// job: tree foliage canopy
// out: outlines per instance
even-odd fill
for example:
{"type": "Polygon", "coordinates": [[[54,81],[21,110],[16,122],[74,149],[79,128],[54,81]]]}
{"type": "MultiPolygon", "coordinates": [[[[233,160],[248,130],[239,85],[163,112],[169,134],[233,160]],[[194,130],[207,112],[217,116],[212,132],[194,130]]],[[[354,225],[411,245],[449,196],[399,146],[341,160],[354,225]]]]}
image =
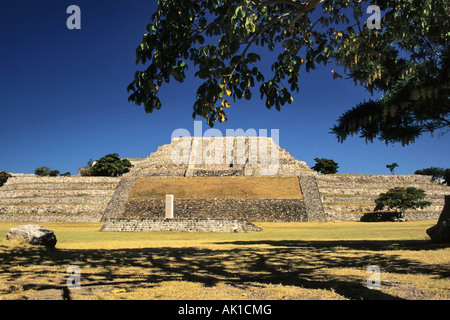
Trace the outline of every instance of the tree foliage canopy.
{"type": "Polygon", "coordinates": [[[12,176],[11,174],[5,171],[0,171],[0,187],[12,176]]]}
{"type": "MultiPolygon", "coordinates": [[[[41,166],[43,167],[36,168],[35,171],[35,175],[44,177],[45,176],[55,177],[61,174],[59,170],[53,170],[50,168],[46,166],[41,166]]],[[[70,175],[70,172],[67,172],[63,175],[66,176],[70,175]]]]}
{"type": "Polygon", "coordinates": [[[424,208],[432,203],[426,200],[425,201],[426,194],[424,190],[412,187],[405,188],[401,187],[397,187],[389,190],[385,193],[381,193],[375,201],[376,206],[374,211],[384,210],[385,207],[389,210],[395,210],[401,218],[403,216],[405,211],[410,209],[424,208]]]}
{"type": "Polygon", "coordinates": [[[443,177],[445,170],[444,168],[436,167],[430,167],[428,168],[427,168],[416,170],[414,174],[424,175],[428,175],[432,176],[433,179],[438,179],[443,177]]]}
{"type": "Polygon", "coordinates": [[[443,178],[445,184],[450,185],[450,168],[445,169],[440,167],[430,167],[428,168],[427,168],[416,170],[414,174],[425,175],[433,176],[432,177],[433,181],[434,180],[443,178]]]}
{"type": "Polygon", "coordinates": [[[49,175],[51,171],[52,170],[48,167],[44,166],[40,167],[35,169],[35,175],[40,176],[49,176],[49,175]]]}
{"type": "Polygon", "coordinates": [[[365,60],[350,70],[350,76],[355,82],[360,81],[371,93],[377,91],[383,94],[380,100],[376,101],[371,100],[362,102],[342,115],[331,131],[343,142],[349,135],[357,134],[371,142],[376,138],[387,143],[399,143],[406,145],[413,142],[426,131],[432,133],[438,130],[444,133],[450,129],[450,52],[449,48],[450,38],[450,7],[447,1],[419,0],[421,1],[383,1],[386,12],[382,20],[382,28],[375,39],[356,48],[355,54],[365,60]]]}
{"type": "Polygon", "coordinates": [[[394,171],[397,166],[398,168],[398,164],[394,162],[394,163],[387,165],[386,164],[386,168],[388,168],[390,170],[391,174],[394,174],[394,171]]]}
{"type": "Polygon", "coordinates": [[[311,168],[314,170],[320,173],[325,174],[332,174],[337,173],[337,170],[339,167],[338,163],[331,159],[319,158],[315,158],[316,164],[311,168]]]}
{"type": "Polygon", "coordinates": [[[382,9],[381,29],[369,29],[366,23],[369,3],[356,0],[228,0],[160,0],[141,43],[136,49],[136,64],[141,63],[146,69],[137,71],[127,89],[130,93],[129,100],[143,106],[148,114],[163,105],[157,94],[171,79],[183,83],[188,65],[196,68],[195,76],[203,81],[197,90],[193,108],[193,117],[200,116],[206,118],[211,127],[216,122],[227,121],[226,111],[235,100],[252,99],[256,91],[265,102],[266,107],[281,110],[282,106],[293,102],[293,93],[298,92],[301,72],[309,72],[321,65],[329,66],[333,79],[343,77],[332,69],[332,63],[343,67],[353,81],[366,87],[370,92],[379,91],[384,94],[381,100],[363,102],[343,115],[331,130],[342,142],[350,135],[358,133],[368,141],[378,138],[390,142],[410,143],[424,132],[450,127],[449,118],[449,72],[450,8],[445,0],[382,0],[375,3],[382,9]],[[277,53],[275,61],[262,63],[260,52],[265,49],[277,53]],[[270,72],[264,69],[270,64],[270,72]]]}
{"type": "Polygon", "coordinates": [[[128,159],[120,159],[117,153],[109,154],[101,158],[93,164],[90,168],[89,175],[94,176],[120,176],[129,171],[132,166],[128,159]]]}

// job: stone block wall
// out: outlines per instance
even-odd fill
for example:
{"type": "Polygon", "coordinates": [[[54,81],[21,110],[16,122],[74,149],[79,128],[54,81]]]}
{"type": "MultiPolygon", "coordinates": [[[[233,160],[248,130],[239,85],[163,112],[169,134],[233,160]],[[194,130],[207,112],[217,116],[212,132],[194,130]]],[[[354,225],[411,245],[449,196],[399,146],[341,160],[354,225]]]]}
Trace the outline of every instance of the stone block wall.
{"type": "Polygon", "coordinates": [[[236,232],[261,231],[262,229],[245,220],[239,219],[139,219],[113,218],[107,220],[102,227],[101,231],[117,232],[154,231],[166,231],[189,232],[236,232]]]}
{"type": "Polygon", "coordinates": [[[0,221],[45,221],[86,222],[95,222],[100,221],[113,195],[120,178],[98,177],[41,177],[24,175],[10,177],[7,181],[0,189],[0,221]]]}
{"type": "MultiPolygon", "coordinates": [[[[294,199],[175,199],[174,202],[174,217],[182,219],[211,218],[209,219],[245,219],[252,222],[264,221],[283,222],[306,222],[307,218],[304,205],[303,200],[298,198],[294,199]]],[[[146,200],[131,199],[126,202],[124,214],[120,217],[127,218],[164,218],[165,206],[165,201],[156,199],[146,200]]]]}

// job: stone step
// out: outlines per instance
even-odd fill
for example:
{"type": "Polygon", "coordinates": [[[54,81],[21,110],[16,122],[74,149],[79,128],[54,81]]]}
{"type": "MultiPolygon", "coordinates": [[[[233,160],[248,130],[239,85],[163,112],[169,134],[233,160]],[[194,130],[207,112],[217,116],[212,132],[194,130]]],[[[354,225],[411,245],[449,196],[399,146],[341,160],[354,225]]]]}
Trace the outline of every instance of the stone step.
{"type": "Polygon", "coordinates": [[[298,163],[295,164],[280,164],[280,169],[285,170],[302,170],[300,169],[306,170],[313,171],[305,165],[298,163]]]}
{"type": "Polygon", "coordinates": [[[242,170],[235,170],[237,169],[231,170],[211,170],[195,169],[186,173],[187,176],[198,177],[202,177],[227,176],[244,176],[244,171],[242,170]]]}
{"type": "MultiPolygon", "coordinates": [[[[367,196],[369,195],[364,196],[360,196],[356,195],[352,196],[339,196],[321,195],[322,201],[325,203],[341,204],[352,203],[371,203],[375,206],[375,200],[378,196],[379,195],[367,196]]],[[[443,205],[444,203],[444,197],[440,197],[436,198],[432,197],[427,197],[426,200],[431,202],[435,204],[443,205]]]]}
{"type": "Polygon", "coordinates": [[[156,163],[149,163],[144,166],[140,167],[133,171],[137,171],[156,170],[170,170],[185,169],[189,166],[186,164],[182,164],[176,165],[166,164],[160,163],[162,164],[156,163]]]}
{"type": "Polygon", "coordinates": [[[15,184],[3,185],[0,189],[0,191],[11,190],[113,190],[117,187],[117,183],[23,183],[21,184],[15,184]]]}
{"type": "MultiPolygon", "coordinates": [[[[375,205],[368,203],[355,203],[337,204],[333,204],[323,203],[323,206],[326,213],[330,215],[334,213],[345,213],[349,214],[356,213],[373,212],[375,205]]],[[[432,212],[439,213],[443,210],[443,205],[437,204],[433,204],[423,209],[412,210],[408,210],[405,212],[412,212],[410,211],[419,212],[432,212]]]]}
{"type": "MultiPolygon", "coordinates": [[[[391,188],[385,187],[387,188],[365,188],[361,187],[357,188],[349,188],[345,187],[341,188],[329,187],[320,187],[320,191],[322,194],[338,196],[341,195],[346,195],[350,196],[357,195],[364,196],[362,195],[377,196],[381,193],[387,192],[391,188]]],[[[425,187],[421,189],[423,189],[428,196],[441,196],[443,197],[450,194],[450,191],[446,188],[440,189],[442,188],[425,187]]]]}
{"type": "Polygon", "coordinates": [[[116,184],[120,181],[120,177],[84,177],[80,176],[60,177],[49,177],[27,176],[24,177],[20,176],[15,177],[10,177],[4,185],[16,184],[37,183],[87,183],[91,184],[102,183],[116,183],[116,184]]]}
{"type": "Polygon", "coordinates": [[[79,196],[77,197],[20,197],[4,198],[0,198],[0,204],[14,205],[37,204],[41,205],[42,204],[70,204],[74,203],[79,204],[92,204],[97,205],[104,204],[108,204],[112,197],[85,196],[79,196]]]}
{"type": "Polygon", "coordinates": [[[156,176],[184,176],[186,171],[185,169],[178,169],[174,170],[160,170],[144,171],[130,172],[123,176],[132,176],[130,177],[137,176],[147,177],[156,176]]]}
{"type": "Polygon", "coordinates": [[[31,215],[35,214],[38,215],[55,214],[64,215],[71,214],[69,215],[101,214],[104,212],[107,206],[106,204],[95,205],[89,204],[84,204],[73,203],[69,204],[26,204],[14,205],[0,204],[0,215],[17,214],[31,215]]]}
{"type": "Polygon", "coordinates": [[[173,150],[169,150],[165,151],[160,151],[149,154],[151,155],[146,159],[157,157],[166,157],[170,158],[172,156],[173,150]]]}
{"type": "Polygon", "coordinates": [[[26,189],[4,190],[0,189],[0,198],[27,197],[58,197],[67,196],[71,197],[92,196],[98,196],[111,197],[115,191],[113,189],[107,190],[61,190],[53,189],[55,190],[46,189],[48,190],[36,189],[32,189],[30,190],[26,189]]]}
{"type": "Polygon", "coordinates": [[[158,147],[156,152],[159,153],[166,152],[170,152],[173,148],[175,146],[169,145],[163,145],[158,147]]]}
{"type": "Polygon", "coordinates": [[[280,158],[279,161],[280,164],[298,164],[298,165],[302,164],[301,161],[297,160],[293,158],[280,158]]]}
{"type": "Polygon", "coordinates": [[[306,169],[302,169],[284,170],[279,170],[279,175],[298,176],[308,175],[309,176],[315,176],[316,174],[316,172],[305,168],[306,169]]]}
{"type": "Polygon", "coordinates": [[[384,188],[407,187],[413,187],[425,189],[425,188],[445,190],[449,190],[450,194],[450,187],[441,185],[423,182],[409,182],[405,181],[401,182],[377,181],[359,181],[337,182],[332,182],[330,183],[326,181],[318,179],[317,182],[319,188],[325,187],[330,188],[359,188],[363,189],[368,188],[384,188]]]}
{"type": "Polygon", "coordinates": [[[173,166],[182,165],[187,165],[187,163],[183,164],[184,163],[178,163],[170,161],[164,161],[151,159],[151,160],[145,162],[140,165],[135,167],[135,169],[138,169],[143,168],[148,166],[157,165],[173,166]]]}
{"type": "Polygon", "coordinates": [[[425,182],[431,183],[431,176],[417,175],[383,175],[345,174],[328,174],[324,175],[320,175],[317,180],[323,180],[330,183],[337,182],[349,182],[353,181],[374,182],[374,181],[379,182],[425,182]]]}

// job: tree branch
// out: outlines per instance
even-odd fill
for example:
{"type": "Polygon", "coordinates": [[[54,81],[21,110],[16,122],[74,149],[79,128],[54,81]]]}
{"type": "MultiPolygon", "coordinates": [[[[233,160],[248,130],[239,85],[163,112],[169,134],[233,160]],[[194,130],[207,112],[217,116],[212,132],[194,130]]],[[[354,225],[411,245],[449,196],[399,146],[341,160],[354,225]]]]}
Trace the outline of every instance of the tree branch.
{"type": "Polygon", "coordinates": [[[250,47],[256,40],[258,38],[268,29],[274,25],[274,24],[280,20],[296,13],[286,13],[273,19],[265,26],[255,34],[254,34],[252,38],[245,48],[241,56],[240,60],[236,63],[234,67],[228,76],[228,81],[229,81],[239,65],[241,64],[244,59],[247,52],[250,47]]]}

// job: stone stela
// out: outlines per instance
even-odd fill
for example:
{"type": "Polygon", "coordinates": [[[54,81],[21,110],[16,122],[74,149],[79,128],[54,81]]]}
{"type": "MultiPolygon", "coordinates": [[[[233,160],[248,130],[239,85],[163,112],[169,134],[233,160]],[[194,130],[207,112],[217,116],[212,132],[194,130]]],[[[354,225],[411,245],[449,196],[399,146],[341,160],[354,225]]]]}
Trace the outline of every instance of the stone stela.
{"type": "Polygon", "coordinates": [[[165,198],[165,219],[173,219],[174,217],[174,195],[172,194],[167,194],[165,198]]]}

